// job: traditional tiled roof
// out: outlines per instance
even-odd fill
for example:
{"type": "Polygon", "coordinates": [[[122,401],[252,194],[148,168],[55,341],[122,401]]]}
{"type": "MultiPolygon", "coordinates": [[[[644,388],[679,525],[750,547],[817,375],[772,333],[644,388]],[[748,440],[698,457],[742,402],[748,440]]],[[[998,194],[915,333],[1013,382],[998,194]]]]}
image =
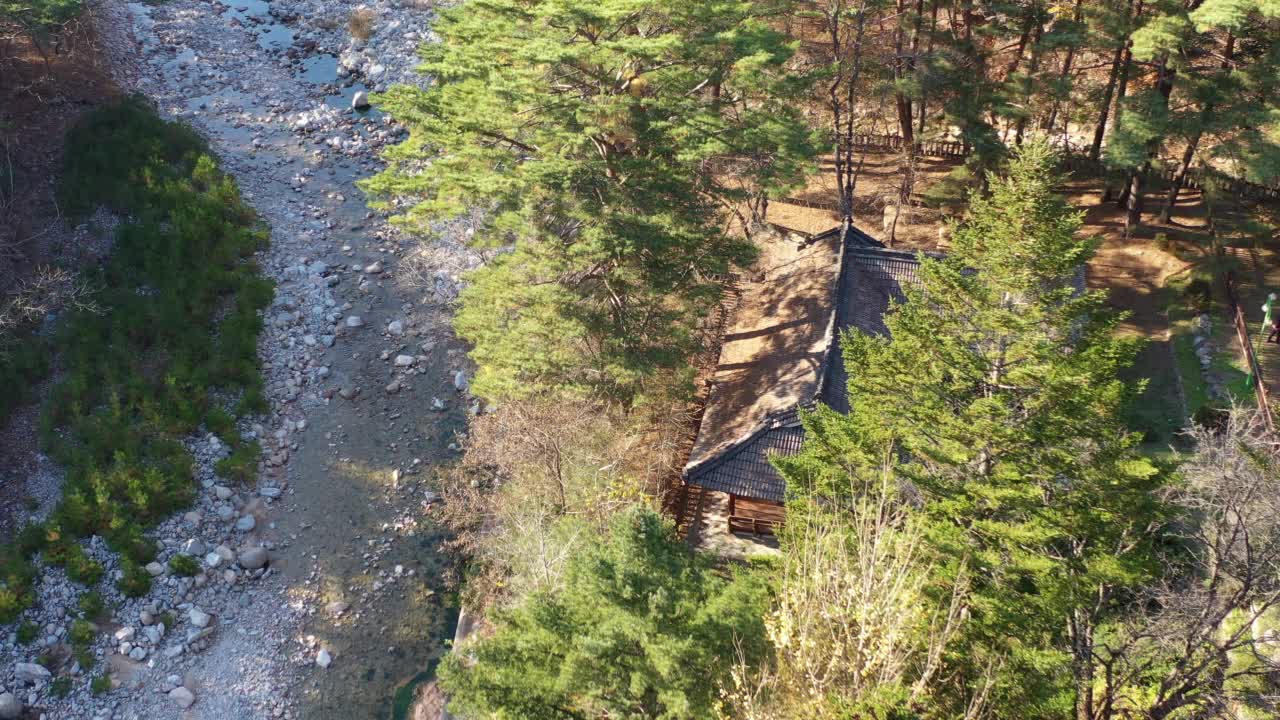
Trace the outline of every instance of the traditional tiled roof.
{"type": "MultiPolygon", "coordinates": [[[[778,343],[757,343],[749,347],[731,346],[738,325],[728,334],[695,447],[685,470],[686,482],[710,489],[758,499],[783,502],[786,484],[767,459],[774,454],[791,455],[799,451],[804,436],[796,411],[820,401],[841,412],[848,412],[847,373],[837,339],[843,330],[854,327],[871,334],[887,334],[883,318],[891,303],[904,301],[903,286],[916,284],[918,261],[914,254],[890,250],[852,226],[845,234],[845,240],[827,253],[840,272],[826,274],[825,292],[821,274],[797,288],[824,299],[783,297],[765,282],[743,291],[743,305],[776,303],[783,307],[821,303],[821,312],[808,311],[800,323],[794,318],[772,316],[767,308],[754,308],[751,336],[786,335],[808,352],[780,358],[768,355],[778,343]],[[786,394],[767,383],[770,377],[787,378],[786,394]]],[[[812,238],[813,243],[839,242],[839,228],[812,238]]],[[[821,262],[807,257],[807,264],[817,267],[821,262]]]]}

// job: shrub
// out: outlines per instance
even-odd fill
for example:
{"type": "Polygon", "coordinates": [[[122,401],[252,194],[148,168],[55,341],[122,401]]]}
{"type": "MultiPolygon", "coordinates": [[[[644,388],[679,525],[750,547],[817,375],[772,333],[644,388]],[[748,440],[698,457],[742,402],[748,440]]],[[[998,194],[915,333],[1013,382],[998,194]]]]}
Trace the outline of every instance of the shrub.
{"type": "Polygon", "coordinates": [[[93,585],[99,581],[104,571],[101,565],[86,554],[82,546],[73,541],[63,539],[48,548],[46,555],[52,562],[65,568],[69,578],[84,585],[93,585]]]}
{"type": "Polygon", "coordinates": [[[53,680],[50,686],[50,692],[56,698],[63,698],[69,695],[72,689],[72,681],[70,677],[62,676],[53,680]]]}
{"type": "MultiPolygon", "coordinates": [[[[52,391],[40,420],[40,436],[46,450],[66,468],[65,492],[51,522],[70,539],[101,533],[128,561],[120,590],[134,597],[151,584],[139,566],[154,559],[155,549],[142,530],[190,503],[195,497],[193,462],[181,440],[202,425],[234,439],[235,418],[212,405],[212,396],[239,396],[257,408],[265,406],[257,356],[259,313],[271,300],[273,286],[259,275],[252,255],[266,244],[267,234],[253,211],[241,199],[232,180],[218,169],[204,140],[188,126],[161,120],[143,98],[130,98],[87,113],[67,136],[60,195],[72,213],[84,214],[103,206],[132,219],[117,228],[112,257],[91,281],[102,288],[97,299],[103,313],[70,313],[54,338],[66,371],[52,391]]],[[[83,582],[97,582],[102,568],[69,550],[61,558],[71,575],[83,582]]]]}
{"type": "Polygon", "coordinates": [[[96,627],[88,621],[83,619],[76,619],[72,624],[69,631],[68,637],[73,646],[82,647],[88,646],[92,644],[97,632],[96,627]]]}
{"type": "Polygon", "coordinates": [[[104,616],[106,612],[105,603],[100,593],[96,591],[89,591],[81,595],[78,601],[78,606],[85,618],[92,620],[98,619],[104,616]]]}
{"type": "Polygon", "coordinates": [[[26,645],[31,643],[39,637],[41,630],[40,626],[32,621],[25,621],[18,627],[17,634],[17,640],[19,644],[26,645]]]}
{"type": "Polygon", "coordinates": [[[108,673],[104,673],[95,677],[90,684],[90,689],[93,695],[101,695],[109,692],[112,688],[111,678],[108,673]]]}
{"type": "Polygon", "coordinates": [[[350,35],[361,42],[366,42],[373,35],[376,17],[373,8],[355,8],[349,15],[347,24],[350,35]]]}
{"type": "Polygon", "coordinates": [[[84,647],[75,650],[74,657],[79,666],[82,671],[86,671],[90,670],[96,665],[97,659],[91,647],[84,647]]]}
{"type": "Polygon", "coordinates": [[[179,554],[172,557],[168,563],[170,568],[176,575],[184,577],[192,577],[200,572],[200,568],[199,563],[189,555],[179,554]]]}
{"type": "Polygon", "coordinates": [[[124,556],[122,560],[122,576],[117,585],[118,590],[127,597],[134,598],[144,596],[150,589],[153,577],[138,563],[124,556]]]}
{"type": "Polygon", "coordinates": [[[243,484],[250,484],[257,476],[258,463],[261,452],[259,444],[254,440],[243,444],[235,449],[230,456],[218,461],[215,466],[215,471],[225,479],[243,484]]]}
{"type": "Polygon", "coordinates": [[[1190,310],[1198,312],[1206,312],[1212,309],[1213,301],[1212,283],[1204,278],[1193,278],[1186,286],[1183,291],[1184,302],[1190,310]]]}

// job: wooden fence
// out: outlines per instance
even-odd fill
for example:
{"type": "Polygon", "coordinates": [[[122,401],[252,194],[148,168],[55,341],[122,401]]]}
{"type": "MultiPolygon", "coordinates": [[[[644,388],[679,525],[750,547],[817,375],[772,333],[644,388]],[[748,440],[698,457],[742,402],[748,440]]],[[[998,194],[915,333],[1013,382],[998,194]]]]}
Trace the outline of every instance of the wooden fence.
{"type": "Polygon", "coordinates": [[[1269,395],[1262,369],[1255,352],[1250,331],[1243,312],[1235,285],[1234,273],[1228,271],[1223,277],[1233,323],[1242,353],[1252,376],[1258,407],[1262,412],[1267,431],[1274,432],[1273,418],[1269,405],[1269,395]]]}
{"type": "MultiPolygon", "coordinates": [[[[1184,180],[1183,187],[1199,191],[1211,186],[1225,193],[1239,197],[1280,200],[1280,187],[1263,185],[1227,175],[1218,171],[1202,167],[1197,167],[1190,170],[1184,180]]],[[[881,152],[901,151],[905,145],[902,136],[894,134],[859,134],[854,137],[853,143],[855,148],[866,151],[881,152]]],[[[917,155],[955,159],[965,159],[971,152],[971,148],[960,142],[926,142],[915,142],[917,155]]],[[[1063,164],[1066,169],[1081,170],[1100,174],[1106,171],[1104,164],[1070,148],[1065,148],[1063,164]]],[[[1158,168],[1148,172],[1145,177],[1171,182],[1176,175],[1176,168],[1158,168]]],[[[829,209],[825,206],[811,205],[823,209],[829,209]]]]}

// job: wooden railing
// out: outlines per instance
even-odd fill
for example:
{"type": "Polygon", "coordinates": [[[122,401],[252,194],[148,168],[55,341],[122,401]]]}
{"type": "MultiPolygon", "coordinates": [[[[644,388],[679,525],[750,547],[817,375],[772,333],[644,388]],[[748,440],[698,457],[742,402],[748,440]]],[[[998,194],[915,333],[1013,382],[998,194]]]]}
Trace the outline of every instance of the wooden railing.
{"type": "Polygon", "coordinates": [[[1269,405],[1269,395],[1261,367],[1254,350],[1252,339],[1235,286],[1234,272],[1226,272],[1223,277],[1234,327],[1246,362],[1253,379],[1253,383],[1258,406],[1261,411],[1268,432],[1274,432],[1273,418],[1269,405]]]}

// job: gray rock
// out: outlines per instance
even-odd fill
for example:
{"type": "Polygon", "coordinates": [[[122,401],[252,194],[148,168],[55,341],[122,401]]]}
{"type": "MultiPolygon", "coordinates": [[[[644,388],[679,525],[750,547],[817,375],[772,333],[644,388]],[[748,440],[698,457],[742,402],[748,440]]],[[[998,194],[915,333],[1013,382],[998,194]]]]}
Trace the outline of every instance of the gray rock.
{"type": "Polygon", "coordinates": [[[34,684],[38,682],[45,682],[51,679],[51,674],[49,670],[39,664],[33,663],[17,663],[15,666],[15,678],[19,683],[30,684],[34,684]]]}
{"type": "Polygon", "coordinates": [[[253,530],[256,526],[256,518],[252,515],[245,515],[237,520],[235,526],[236,530],[242,532],[248,532],[253,530]]]}
{"type": "Polygon", "coordinates": [[[197,556],[204,554],[206,550],[204,543],[199,538],[193,538],[184,542],[179,551],[186,555],[197,556]]]}
{"type": "Polygon", "coordinates": [[[394,360],[395,367],[408,367],[413,365],[415,361],[414,357],[409,355],[397,355],[394,360]]]}
{"type": "Polygon", "coordinates": [[[231,489],[225,486],[217,485],[214,488],[215,494],[218,499],[223,501],[227,500],[232,496],[233,492],[231,489]]]}
{"type": "Polygon", "coordinates": [[[194,626],[202,629],[208,626],[212,619],[210,615],[193,606],[188,613],[189,619],[194,626]]]}
{"type": "Polygon", "coordinates": [[[269,555],[266,549],[260,546],[256,546],[248,549],[241,553],[239,557],[239,564],[246,569],[251,570],[259,569],[267,565],[269,559],[269,555]]]}
{"type": "Polygon", "coordinates": [[[223,559],[221,555],[217,552],[210,552],[205,556],[204,561],[205,565],[210,568],[217,568],[221,563],[223,559]]]}
{"type": "Polygon", "coordinates": [[[0,693],[0,720],[14,720],[22,715],[23,708],[23,703],[10,692],[0,693]]]}
{"type": "Polygon", "coordinates": [[[389,334],[397,336],[403,335],[404,331],[403,323],[399,320],[396,320],[389,323],[387,327],[387,330],[389,334]]]}
{"type": "Polygon", "coordinates": [[[349,608],[349,604],[344,601],[337,600],[329,603],[325,606],[326,613],[332,616],[339,616],[346,612],[349,608]]]}
{"type": "Polygon", "coordinates": [[[363,271],[367,274],[379,274],[383,271],[383,267],[381,263],[375,261],[375,262],[366,267],[363,271]]]}
{"type": "Polygon", "coordinates": [[[349,328],[358,328],[364,326],[364,320],[359,316],[351,315],[346,318],[345,324],[349,328]]]}
{"type": "Polygon", "coordinates": [[[321,649],[317,654],[315,662],[321,668],[328,668],[332,662],[332,656],[327,650],[321,649]]]}
{"type": "Polygon", "coordinates": [[[159,576],[165,573],[165,567],[158,562],[153,561],[145,566],[145,570],[152,576],[159,576]]]}
{"type": "Polygon", "coordinates": [[[359,91],[352,97],[352,107],[355,109],[365,109],[371,106],[370,105],[366,91],[359,91]]]}
{"type": "Polygon", "coordinates": [[[260,488],[259,493],[261,496],[273,499],[278,499],[282,494],[281,488],[275,487],[271,487],[269,486],[260,488]]]}
{"type": "Polygon", "coordinates": [[[469,383],[467,375],[464,370],[456,370],[454,377],[454,384],[456,389],[461,392],[464,392],[468,389],[469,383]]]}
{"type": "Polygon", "coordinates": [[[195,701],[195,696],[190,690],[184,687],[176,687],[168,693],[168,697],[176,703],[180,708],[185,709],[190,708],[195,701]]]}

